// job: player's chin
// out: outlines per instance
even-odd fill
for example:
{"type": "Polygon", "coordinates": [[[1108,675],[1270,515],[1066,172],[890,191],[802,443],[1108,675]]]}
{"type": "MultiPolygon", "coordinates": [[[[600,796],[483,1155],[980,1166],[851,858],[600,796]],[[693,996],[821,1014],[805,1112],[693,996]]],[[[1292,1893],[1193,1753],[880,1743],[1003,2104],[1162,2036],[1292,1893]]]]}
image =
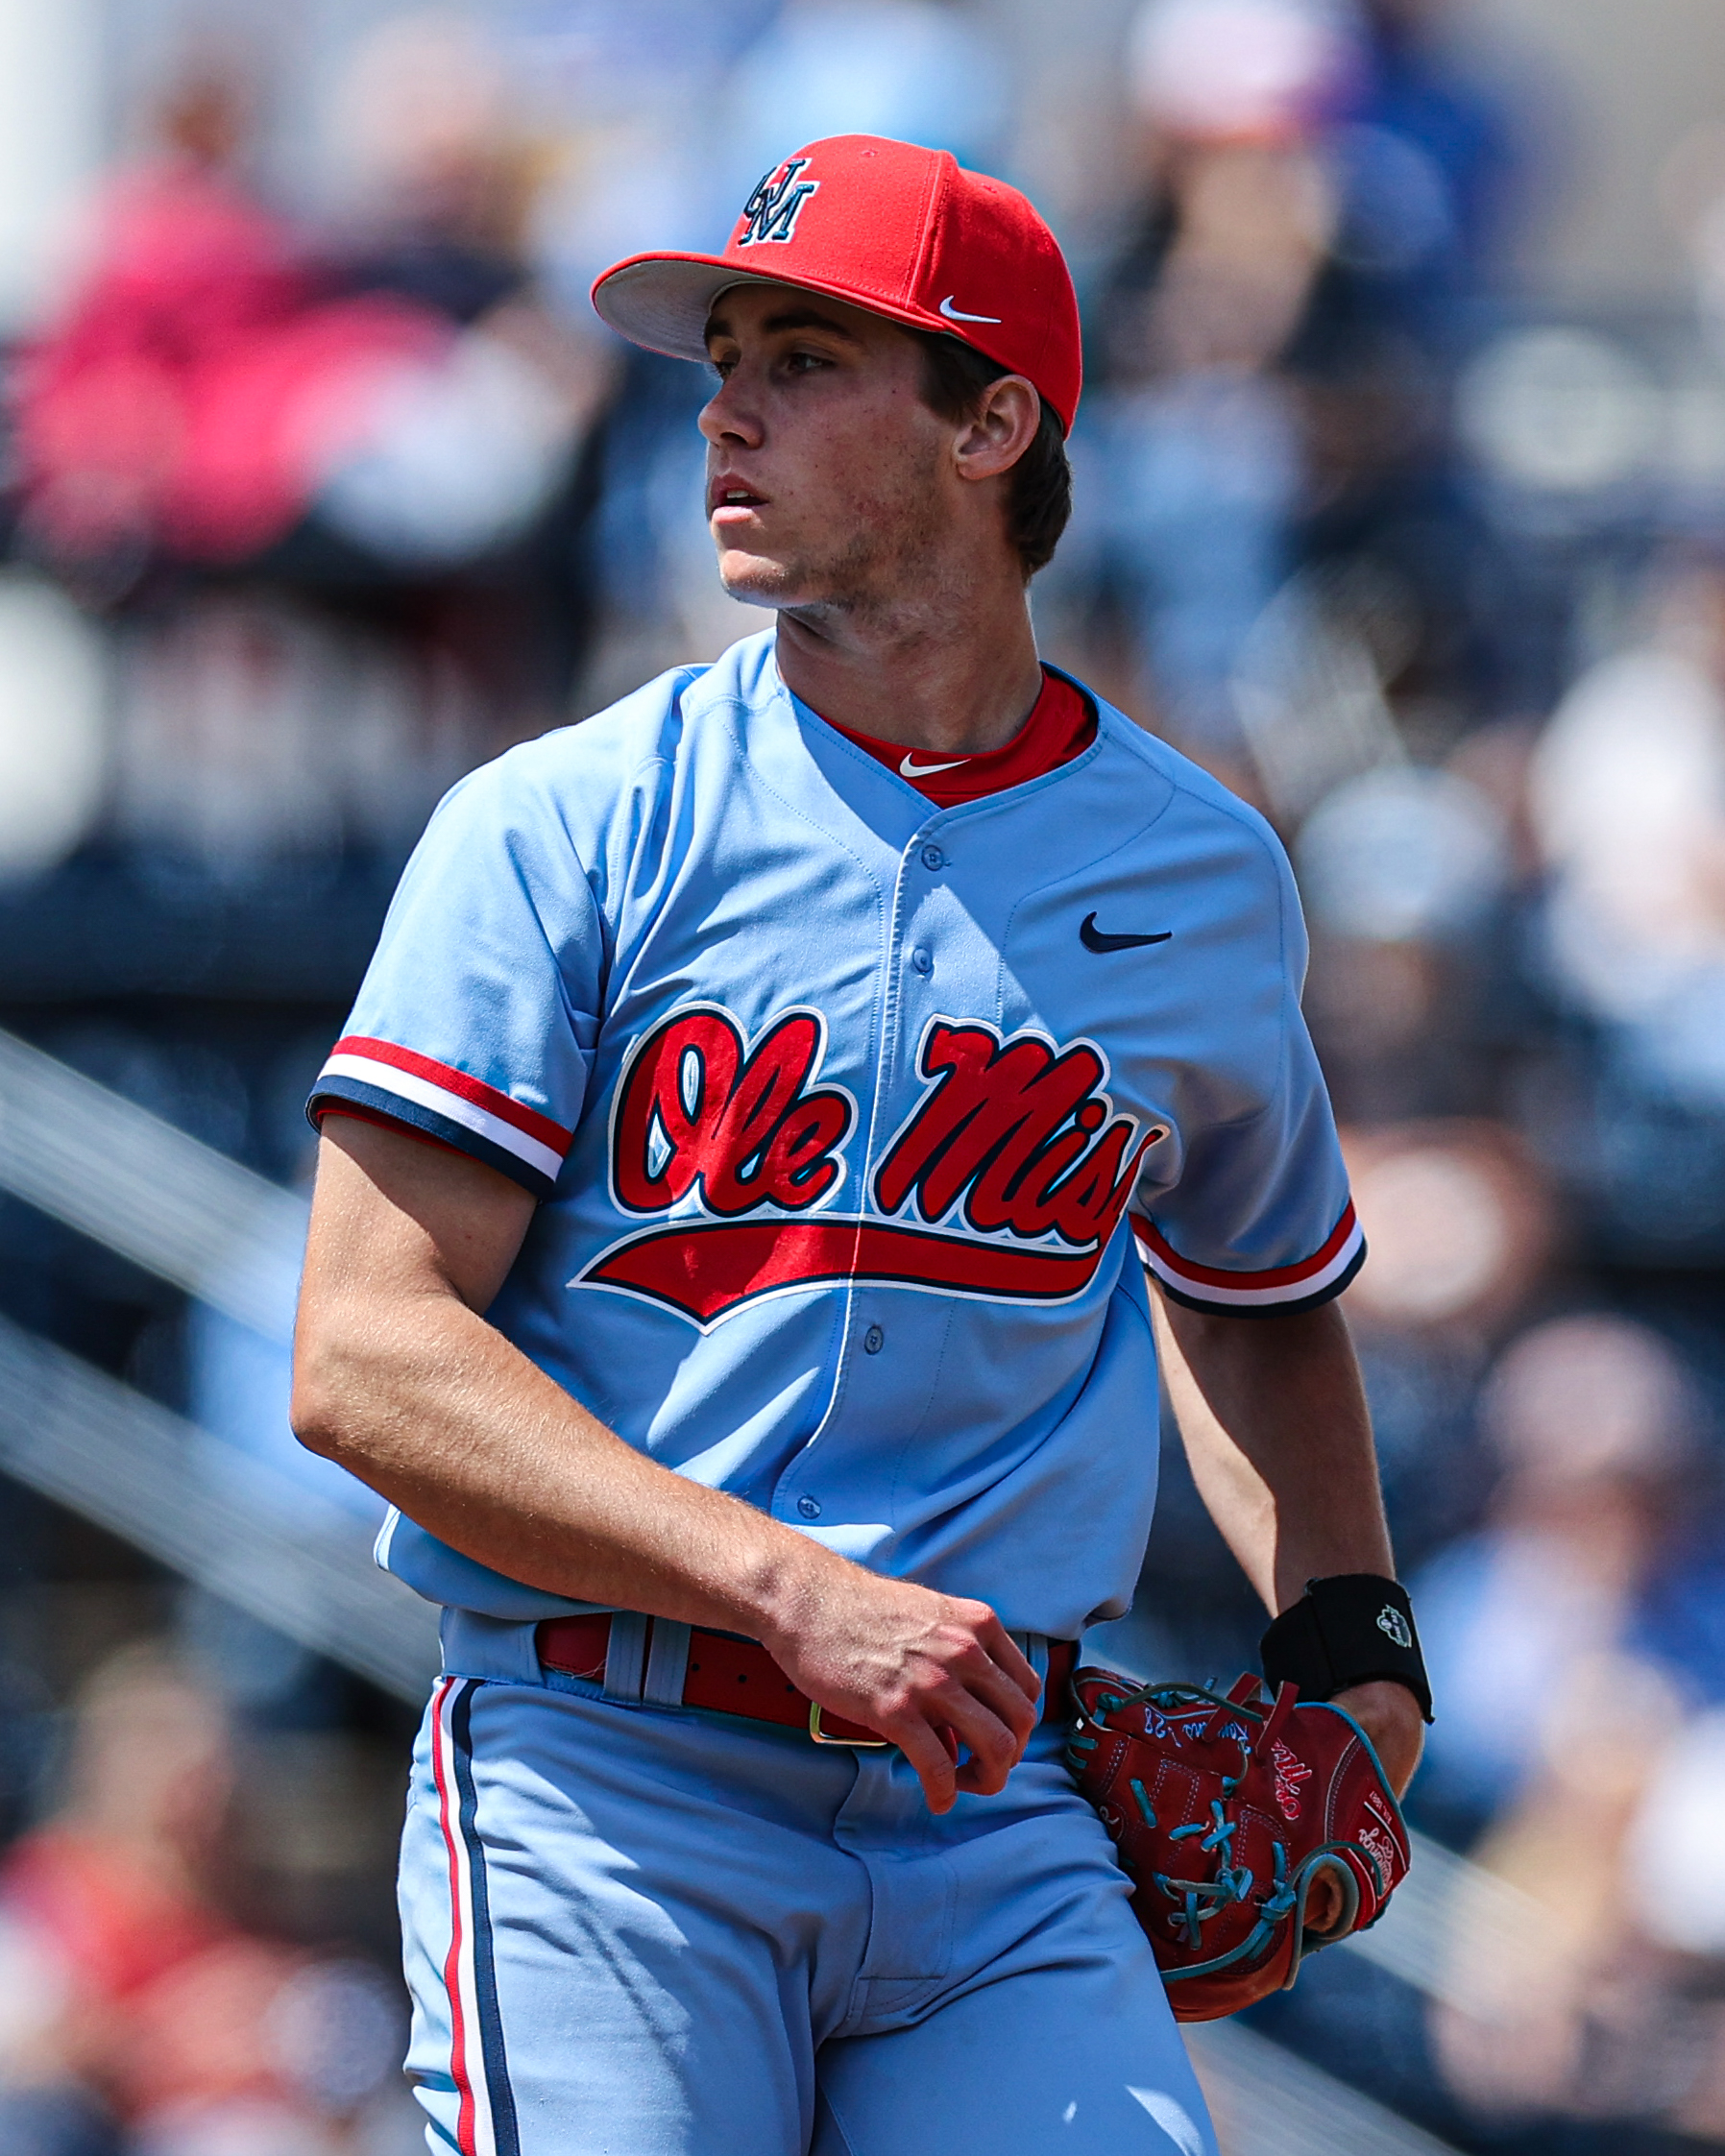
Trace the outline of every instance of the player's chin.
{"type": "Polygon", "coordinates": [[[799,589],[800,580],[788,564],[778,558],[721,545],[718,554],[718,571],[724,590],[731,598],[745,603],[775,608],[796,603],[802,594],[799,589]]]}

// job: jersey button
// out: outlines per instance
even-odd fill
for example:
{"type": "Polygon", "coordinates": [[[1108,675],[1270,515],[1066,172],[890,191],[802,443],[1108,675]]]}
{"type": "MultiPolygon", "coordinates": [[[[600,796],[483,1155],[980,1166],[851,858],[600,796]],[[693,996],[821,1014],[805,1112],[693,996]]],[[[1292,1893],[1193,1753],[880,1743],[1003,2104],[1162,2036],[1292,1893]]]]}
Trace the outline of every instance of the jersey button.
{"type": "Polygon", "coordinates": [[[926,977],[932,974],[934,967],[933,956],[925,947],[917,946],[911,952],[910,960],[912,970],[920,976],[926,977]]]}
{"type": "Polygon", "coordinates": [[[862,1343],[865,1353],[872,1356],[879,1353],[885,1344],[885,1332],[879,1324],[871,1324],[865,1332],[862,1343]]]}
{"type": "Polygon", "coordinates": [[[798,1498],[796,1508],[799,1514],[805,1519],[814,1520],[820,1516],[822,1509],[820,1503],[813,1495],[805,1494],[798,1498]]]}
{"type": "Polygon", "coordinates": [[[921,854],[922,864],[930,871],[938,871],[946,865],[947,858],[942,849],[936,844],[931,842],[923,847],[921,854]]]}

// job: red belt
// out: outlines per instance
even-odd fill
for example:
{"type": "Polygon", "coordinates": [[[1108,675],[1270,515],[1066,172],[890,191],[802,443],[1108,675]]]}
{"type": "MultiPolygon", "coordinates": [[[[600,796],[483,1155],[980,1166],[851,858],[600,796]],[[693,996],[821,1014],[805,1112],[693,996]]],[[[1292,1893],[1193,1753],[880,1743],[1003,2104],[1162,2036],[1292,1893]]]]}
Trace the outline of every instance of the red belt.
{"type": "MultiPolygon", "coordinates": [[[[801,1730],[817,1742],[872,1748],[888,1742],[868,1727],[827,1713],[795,1687],[761,1643],[720,1632],[692,1626],[681,1704],[801,1730]]],[[[539,1661],[547,1669],[600,1684],[605,1680],[612,1621],[610,1613],[594,1613],[543,1621],[536,1630],[539,1661]]],[[[1078,1656],[1075,1642],[1051,1640],[1041,1720],[1065,1720],[1071,1712],[1066,1689],[1078,1656]]]]}

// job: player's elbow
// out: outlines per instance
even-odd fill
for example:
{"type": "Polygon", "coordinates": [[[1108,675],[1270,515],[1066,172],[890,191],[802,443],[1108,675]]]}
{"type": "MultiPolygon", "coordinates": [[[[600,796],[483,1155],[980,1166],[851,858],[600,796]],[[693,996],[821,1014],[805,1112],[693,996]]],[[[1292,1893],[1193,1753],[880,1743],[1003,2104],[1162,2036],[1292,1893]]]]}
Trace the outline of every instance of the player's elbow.
{"type": "Polygon", "coordinates": [[[367,1393],[366,1359],[345,1327],[321,1309],[303,1303],[296,1336],[289,1420],[299,1443],[316,1455],[352,1464],[367,1393]]]}
{"type": "Polygon", "coordinates": [[[328,1458],[336,1457],[342,1448],[343,1425],[339,1392],[328,1380],[327,1374],[303,1348],[296,1356],[289,1413],[290,1425],[300,1444],[312,1453],[328,1458]]]}

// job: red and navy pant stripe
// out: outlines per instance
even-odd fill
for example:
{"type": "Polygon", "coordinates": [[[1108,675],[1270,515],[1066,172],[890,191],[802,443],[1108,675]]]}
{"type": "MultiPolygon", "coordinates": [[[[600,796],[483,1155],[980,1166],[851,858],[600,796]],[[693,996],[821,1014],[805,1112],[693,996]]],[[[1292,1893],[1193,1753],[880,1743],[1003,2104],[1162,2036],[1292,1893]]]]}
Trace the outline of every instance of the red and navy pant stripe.
{"type": "Polygon", "coordinates": [[[458,2100],[456,2142],[462,2156],[520,2156],[519,2132],[498,2009],[484,1848],[478,1830],[471,1720],[475,1680],[447,1677],[440,1681],[433,1700],[432,1760],[449,1875],[451,1929],[444,1971],[451,2025],[450,2071],[458,2100]]]}

